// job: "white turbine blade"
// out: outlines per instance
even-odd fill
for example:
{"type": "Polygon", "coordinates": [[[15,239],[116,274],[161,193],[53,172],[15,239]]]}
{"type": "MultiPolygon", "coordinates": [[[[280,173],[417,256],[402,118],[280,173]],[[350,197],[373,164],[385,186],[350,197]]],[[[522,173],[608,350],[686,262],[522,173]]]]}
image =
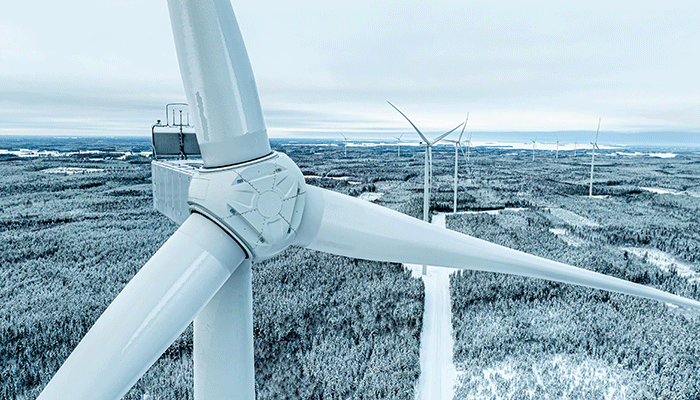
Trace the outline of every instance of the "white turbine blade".
{"type": "Polygon", "coordinates": [[[261,157],[271,152],[255,81],[247,53],[231,4],[228,0],[168,0],[172,28],[182,77],[188,102],[191,108],[198,141],[205,167],[225,166],[261,157]]]}
{"type": "Polygon", "coordinates": [[[193,214],[183,224],[127,285],[97,321],[52,379],[41,394],[38,400],[73,399],[120,399],[181,333],[217,292],[245,257],[245,253],[237,243],[215,224],[199,214],[193,214]]]}
{"type": "Polygon", "coordinates": [[[425,143],[427,144],[431,143],[428,140],[422,133],[412,122],[408,117],[389,101],[386,102],[390,105],[404,117],[411,125],[425,143]]]}
{"type": "Polygon", "coordinates": [[[496,272],[551,280],[585,286],[657,300],[682,306],[700,309],[700,302],[688,299],[652,288],[527,254],[426,223],[389,209],[361,200],[326,190],[307,186],[307,198],[313,198],[308,204],[314,204],[314,209],[304,211],[314,213],[315,226],[306,225],[304,235],[305,241],[298,244],[309,248],[334,254],[370,260],[432,265],[462,269],[496,272]]]}
{"type": "MultiPolygon", "coordinates": [[[[464,157],[466,158],[467,156],[466,151],[465,153],[464,147],[460,145],[461,146],[459,146],[461,150],[464,157]]],[[[469,142],[467,142],[467,146],[469,146],[469,142]]]]}
{"type": "Polygon", "coordinates": [[[342,133],[339,133],[343,138],[344,141],[348,141],[347,140],[346,136],[342,133]]]}
{"type": "Polygon", "coordinates": [[[430,143],[431,146],[438,143],[441,140],[451,133],[458,129],[460,127],[464,125],[464,123],[462,123],[460,124],[451,130],[442,134],[443,135],[438,136],[434,141],[430,143]]]}
{"type": "Polygon", "coordinates": [[[460,142],[463,135],[465,129],[467,125],[469,116],[469,112],[468,111],[465,121],[465,123],[463,124],[461,132],[457,141],[460,142]]]}

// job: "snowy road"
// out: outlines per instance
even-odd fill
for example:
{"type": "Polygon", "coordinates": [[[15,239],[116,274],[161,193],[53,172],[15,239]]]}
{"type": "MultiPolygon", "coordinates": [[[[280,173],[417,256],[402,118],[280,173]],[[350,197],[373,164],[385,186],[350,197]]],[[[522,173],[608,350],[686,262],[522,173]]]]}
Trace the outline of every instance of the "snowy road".
{"type": "MultiPolygon", "coordinates": [[[[449,275],[455,269],[430,266],[427,267],[427,275],[421,276],[421,265],[406,264],[412,271],[414,276],[423,278],[425,286],[425,302],[421,337],[420,360],[421,373],[416,388],[416,400],[427,400],[452,399],[456,374],[456,370],[452,361],[453,347],[451,316],[451,303],[449,289],[449,275]]],[[[445,216],[441,214],[434,216],[432,223],[440,226],[445,227],[445,216]]]]}

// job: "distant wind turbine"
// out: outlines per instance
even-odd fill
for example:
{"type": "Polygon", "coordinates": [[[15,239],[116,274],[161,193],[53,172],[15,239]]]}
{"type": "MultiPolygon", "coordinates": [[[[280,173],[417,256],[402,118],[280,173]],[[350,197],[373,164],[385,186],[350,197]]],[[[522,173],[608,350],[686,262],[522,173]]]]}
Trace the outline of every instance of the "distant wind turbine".
{"type": "MultiPolygon", "coordinates": [[[[421,145],[426,148],[425,157],[424,186],[423,220],[429,223],[430,194],[432,171],[432,147],[448,135],[463,125],[462,123],[451,130],[439,136],[432,141],[428,140],[425,136],[406,115],[390,102],[386,101],[390,105],[405,118],[418,134],[421,137],[422,141],[421,145]]],[[[427,271],[426,265],[423,265],[422,271],[424,276],[427,271]]]]}
{"type": "Polygon", "coordinates": [[[535,153],[536,139],[534,140],[532,140],[532,160],[534,163],[535,159],[535,153]]]}
{"type": "Polygon", "coordinates": [[[590,178],[589,193],[589,197],[592,197],[593,179],[594,165],[595,149],[599,148],[597,144],[598,136],[601,122],[601,118],[599,118],[599,122],[596,134],[595,141],[596,142],[591,143],[592,147],[591,171],[590,178]]]}
{"type": "Polygon", "coordinates": [[[432,154],[432,147],[448,135],[463,125],[463,123],[457,126],[451,130],[442,134],[432,141],[428,140],[426,136],[418,129],[408,117],[390,102],[386,102],[390,105],[405,118],[419,135],[423,141],[421,145],[426,148],[425,159],[424,181],[425,185],[424,194],[423,218],[425,222],[429,220],[430,186],[430,177],[432,154]]]}
{"type": "MultiPolygon", "coordinates": [[[[470,159],[470,148],[472,144],[471,140],[472,134],[472,132],[470,132],[469,136],[466,142],[467,146],[466,156],[467,160],[467,165],[469,165],[470,159]]],[[[464,154],[464,150],[462,147],[462,151],[464,154]]]]}
{"type": "MultiPolygon", "coordinates": [[[[465,128],[468,122],[469,114],[468,112],[467,114],[465,122],[462,126],[462,130],[457,140],[453,140],[445,139],[446,142],[450,142],[454,144],[455,148],[455,158],[454,181],[454,195],[453,212],[457,213],[457,200],[458,186],[457,188],[458,180],[458,152],[461,147],[462,142],[461,141],[465,128]]],[[[467,142],[470,143],[471,133],[467,142]]],[[[468,155],[467,157],[467,164],[468,162],[468,155]]]]}
{"type": "Polygon", "coordinates": [[[343,137],[344,149],[344,157],[347,157],[347,145],[348,141],[346,137],[343,133],[338,133],[343,137]]]}
{"type": "Polygon", "coordinates": [[[559,143],[559,140],[557,136],[556,147],[556,153],[555,158],[558,162],[559,143]]]}
{"type": "Polygon", "coordinates": [[[400,155],[401,139],[403,135],[403,132],[402,134],[396,137],[394,137],[397,141],[398,145],[397,146],[397,157],[400,157],[400,155]]]}

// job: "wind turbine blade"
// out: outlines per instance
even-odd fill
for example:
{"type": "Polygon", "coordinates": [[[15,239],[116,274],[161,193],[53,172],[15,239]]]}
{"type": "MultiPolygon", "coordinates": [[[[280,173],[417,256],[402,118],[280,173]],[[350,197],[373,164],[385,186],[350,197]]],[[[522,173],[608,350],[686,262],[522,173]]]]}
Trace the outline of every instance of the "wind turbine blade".
{"type": "Polygon", "coordinates": [[[389,101],[386,102],[390,105],[404,117],[411,125],[421,138],[426,144],[431,144],[428,140],[422,133],[412,122],[408,117],[389,101]]]}
{"type": "MultiPolygon", "coordinates": [[[[464,147],[460,145],[461,146],[459,146],[461,150],[464,157],[466,158],[467,156],[466,151],[465,153],[464,147]]],[[[467,142],[468,147],[469,146],[469,142],[467,142]]]]}
{"type": "Polygon", "coordinates": [[[127,285],[97,321],[39,396],[38,400],[69,399],[120,399],[181,333],[214,296],[245,257],[245,253],[237,243],[214,223],[199,214],[193,214],[183,224],[127,285]]]}
{"type": "Polygon", "coordinates": [[[342,133],[339,133],[343,138],[344,141],[348,141],[347,140],[346,136],[342,133]]]}
{"type": "Polygon", "coordinates": [[[188,102],[191,109],[198,141],[205,167],[225,166],[261,157],[271,152],[256,85],[247,53],[231,4],[228,0],[168,0],[172,28],[182,77],[188,102]]]}
{"type": "Polygon", "coordinates": [[[309,248],[334,254],[370,260],[433,265],[453,268],[496,272],[557,281],[632,295],[670,303],[681,306],[700,309],[700,302],[674,295],[660,290],[531,255],[435,226],[378,205],[323,189],[307,186],[307,195],[315,198],[312,202],[317,205],[322,204],[322,208],[314,210],[317,223],[315,237],[303,243],[298,244],[309,248]]]}
{"type": "Polygon", "coordinates": [[[461,132],[457,141],[460,142],[465,129],[468,122],[469,114],[469,112],[468,111],[465,121],[465,123],[463,124],[461,132]]]}
{"type": "Polygon", "coordinates": [[[451,130],[442,134],[443,135],[438,136],[434,141],[429,144],[433,145],[436,144],[442,139],[459,128],[460,127],[464,125],[464,123],[462,123],[460,124],[451,130]]]}

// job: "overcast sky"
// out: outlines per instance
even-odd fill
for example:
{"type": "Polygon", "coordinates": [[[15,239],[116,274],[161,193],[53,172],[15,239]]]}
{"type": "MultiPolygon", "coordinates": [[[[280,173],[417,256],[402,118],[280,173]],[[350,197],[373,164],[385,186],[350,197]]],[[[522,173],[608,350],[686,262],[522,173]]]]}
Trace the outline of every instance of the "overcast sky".
{"type": "MultiPolygon", "coordinates": [[[[273,2],[232,1],[251,58],[270,137],[369,132],[384,133],[408,131],[408,125],[385,101],[392,101],[426,131],[435,133],[455,127],[470,111],[469,129],[476,132],[594,131],[599,117],[603,117],[601,132],[678,132],[690,142],[700,143],[700,4],[696,2],[584,2],[573,6],[567,2],[371,1],[336,2],[319,1],[273,2]]],[[[149,134],[152,122],[163,117],[164,104],[184,99],[165,0],[69,0],[5,3],[0,18],[0,134],[149,134]]]]}

